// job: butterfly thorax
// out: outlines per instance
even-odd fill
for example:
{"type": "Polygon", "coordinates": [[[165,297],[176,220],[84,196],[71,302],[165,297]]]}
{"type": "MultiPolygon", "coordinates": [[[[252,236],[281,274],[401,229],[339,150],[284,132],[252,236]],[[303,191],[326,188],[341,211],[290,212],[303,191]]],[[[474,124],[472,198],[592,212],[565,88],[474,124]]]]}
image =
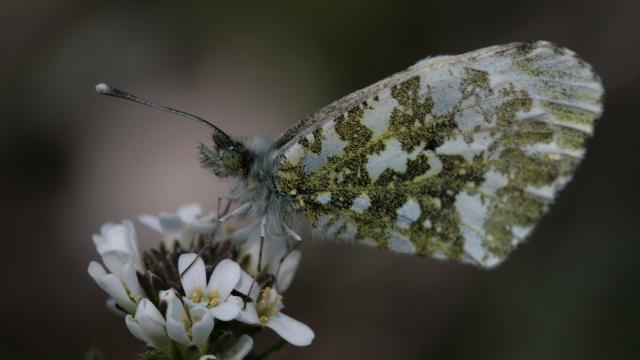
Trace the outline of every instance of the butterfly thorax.
{"type": "Polygon", "coordinates": [[[237,216],[241,218],[249,217],[266,218],[267,229],[270,233],[279,234],[284,231],[284,226],[290,226],[293,212],[292,202],[290,198],[281,194],[277,189],[276,183],[277,163],[272,144],[264,139],[257,136],[245,142],[237,140],[225,139],[217,139],[215,132],[213,138],[216,147],[210,148],[202,144],[200,145],[201,165],[219,177],[228,179],[234,184],[230,196],[233,202],[244,208],[237,216]]]}

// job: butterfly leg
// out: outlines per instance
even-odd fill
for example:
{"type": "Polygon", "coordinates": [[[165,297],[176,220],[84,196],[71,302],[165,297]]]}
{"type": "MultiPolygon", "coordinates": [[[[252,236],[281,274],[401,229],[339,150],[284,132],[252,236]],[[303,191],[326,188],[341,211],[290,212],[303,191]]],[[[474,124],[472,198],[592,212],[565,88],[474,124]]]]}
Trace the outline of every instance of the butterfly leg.
{"type": "MultiPolygon", "coordinates": [[[[216,214],[216,218],[219,219],[227,214],[231,205],[233,202],[233,198],[222,196],[217,197],[216,214]],[[227,200],[226,206],[224,208],[221,213],[221,208],[222,200],[227,200]]],[[[214,237],[215,232],[218,230],[219,223],[221,222],[213,220],[215,221],[215,225],[208,235],[207,245],[204,247],[213,245],[214,237]]]]}
{"type": "MultiPolygon", "coordinates": [[[[248,294],[251,294],[252,290],[256,283],[256,279],[260,274],[262,270],[262,257],[263,253],[264,241],[266,233],[266,216],[264,216],[261,221],[260,228],[260,243],[258,259],[257,270],[256,276],[254,277],[249,289],[248,294]]],[[[246,307],[246,299],[244,305],[246,307]]]]}
{"type": "MultiPolygon", "coordinates": [[[[287,225],[285,223],[284,228],[285,230],[289,236],[298,242],[300,242],[302,241],[302,237],[300,235],[287,225]]],[[[287,240],[287,245],[289,245],[288,241],[287,240]]]]}
{"type": "Polygon", "coordinates": [[[227,214],[231,205],[233,202],[233,198],[229,197],[219,197],[218,196],[216,217],[219,218],[227,214]],[[221,208],[222,200],[226,200],[228,201],[222,212],[221,213],[221,208]]]}
{"type": "Polygon", "coordinates": [[[247,202],[239,207],[233,211],[223,216],[218,218],[218,222],[221,223],[236,215],[237,215],[245,211],[251,206],[251,202],[247,202]]]}
{"type": "Polygon", "coordinates": [[[302,241],[302,237],[296,232],[288,226],[284,225],[285,230],[290,237],[296,241],[292,245],[289,241],[289,238],[287,238],[287,245],[286,250],[282,257],[279,260],[276,272],[274,275],[276,284],[277,286],[277,280],[279,276],[280,270],[283,263],[290,254],[299,247],[302,241]]]}
{"type": "MultiPolygon", "coordinates": [[[[213,228],[209,233],[207,237],[207,240],[204,245],[199,251],[197,255],[199,258],[203,254],[205,250],[213,244],[214,234],[217,230],[220,222],[215,222],[215,226],[213,228]]],[[[216,217],[220,218],[221,214],[220,212],[222,200],[228,200],[224,210],[223,210],[225,215],[228,211],[233,201],[231,197],[218,197],[216,217]]],[[[181,278],[195,263],[197,258],[192,261],[180,275],[181,278]]]]}

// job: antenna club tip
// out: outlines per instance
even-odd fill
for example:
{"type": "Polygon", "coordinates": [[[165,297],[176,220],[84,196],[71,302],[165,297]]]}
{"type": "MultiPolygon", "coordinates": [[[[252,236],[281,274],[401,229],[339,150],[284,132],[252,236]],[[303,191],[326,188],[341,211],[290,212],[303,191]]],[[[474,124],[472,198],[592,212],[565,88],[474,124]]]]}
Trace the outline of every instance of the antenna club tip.
{"type": "Polygon", "coordinates": [[[100,83],[95,86],[95,91],[99,94],[108,94],[112,91],[112,87],[104,83],[100,83]]]}

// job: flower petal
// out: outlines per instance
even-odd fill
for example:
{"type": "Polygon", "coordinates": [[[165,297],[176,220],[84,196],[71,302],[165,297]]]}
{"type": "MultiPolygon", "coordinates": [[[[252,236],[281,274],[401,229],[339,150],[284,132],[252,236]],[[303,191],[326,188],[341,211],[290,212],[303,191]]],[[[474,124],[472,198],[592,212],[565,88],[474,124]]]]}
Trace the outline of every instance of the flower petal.
{"type": "Polygon", "coordinates": [[[122,280],[128,289],[131,296],[134,300],[138,301],[146,296],[146,295],[139,282],[134,263],[131,259],[130,261],[125,264],[122,270],[122,280]]]}
{"type": "Polygon", "coordinates": [[[259,318],[254,304],[252,303],[246,303],[236,318],[239,321],[248,324],[260,324],[259,318]]]}
{"type": "Polygon", "coordinates": [[[94,235],[93,240],[97,251],[101,256],[105,251],[118,250],[131,254],[135,259],[139,259],[139,255],[135,230],[132,223],[128,220],[123,220],[121,224],[106,223],[102,226],[100,235],[94,235]]]}
{"type": "Polygon", "coordinates": [[[178,262],[179,273],[181,274],[181,283],[187,297],[191,297],[198,286],[203,290],[206,288],[206,270],[204,262],[196,253],[187,253],[187,254],[183,254],[179,257],[178,262]]]}
{"type": "Polygon", "coordinates": [[[125,310],[130,313],[134,313],[136,308],[136,303],[130,299],[125,289],[123,284],[120,279],[116,276],[112,274],[107,274],[98,281],[99,286],[113,298],[117,304],[125,310]]]}
{"type": "Polygon", "coordinates": [[[252,349],[253,345],[253,340],[249,335],[244,334],[236,341],[232,347],[223,354],[223,359],[228,360],[241,360],[245,358],[249,353],[252,349]]]}
{"type": "Polygon", "coordinates": [[[276,313],[271,315],[266,325],[280,335],[284,339],[293,345],[298,346],[306,346],[310,344],[314,338],[314,332],[306,325],[282,313],[276,313]]]}
{"type": "Polygon", "coordinates": [[[123,275],[123,269],[126,263],[134,260],[132,254],[121,250],[110,250],[102,253],[102,260],[107,269],[112,273],[120,277],[124,276],[123,275]]]}
{"type": "Polygon", "coordinates": [[[95,234],[92,236],[92,240],[95,246],[98,253],[98,254],[102,254],[105,250],[105,247],[107,247],[107,243],[104,238],[101,235],[95,234]]]}
{"type": "Polygon", "coordinates": [[[122,250],[120,251],[130,252],[127,229],[120,224],[106,223],[101,227],[101,231],[100,235],[94,235],[93,239],[97,252],[101,254],[106,251],[113,250],[122,250]]]}
{"type": "Polygon", "coordinates": [[[236,318],[240,312],[242,307],[242,300],[238,297],[234,296],[230,296],[228,300],[211,309],[210,311],[214,317],[223,321],[228,321],[232,320],[236,318]]]}
{"type": "Polygon", "coordinates": [[[138,270],[142,271],[142,264],[138,248],[135,230],[132,223],[128,220],[123,220],[121,224],[117,224],[107,223],[102,226],[100,235],[93,235],[93,240],[97,251],[101,256],[110,251],[117,251],[130,257],[134,260],[135,265],[138,270]]]}
{"type": "Polygon", "coordinates": [[[121,280],[115,274],[107,274],[102,266],[96,262],[91,262],[88,269],[89,274],[104,291],[115,300],[117,304],[125,310],[131,313],[134,313],[136,309],[136,304],[129,297],[121,280]]]}
{"type": "Polygon", "coordinates": [[[110,298],[106,300],[106,304],[105,304],[108,310],[117,316],[121,317],[125,317],[128,313],[123,312],[120,308],[116,306],[116,303],[114,299],[110,298]]]}
{"type": "Polygon", "coordinates": [[[153,215],[145,214],[143,214],[138,217],[138,221],[141,223],[158,232],[161,233],[163,232],[162,226],[158,217],[153,215]]]}
{"type": "Polygon", "coordinates": [[[184,324],[184,319],[186,319],[186,313],[184,309],[184,306],[178,298],[172,298],[168,303],[166,315],[166,327],[169,338],[184,346],[190,346],[190,340],[187,334],[187,330],[184,324]]]}
{"type": "Polygon", "coordinates": [[[182,297],[182,301],[186,304],[188,308],[204,308],[208,309],[208,303],[205,301],[195,302],[185,296],[186,297],[182,297]]]}
{"type": "Polygon", "coordinates": [[[181,218],[177,214],[165,213],[160,213],[158,216],[162,229],[162,232],[166,234],[169,233],[178,232],[176,233],[182,232],[183,227],[183,223],[181,218]]]}
{"type": "Polygon", "coordinates": [[[270,269],[274,275],[277,271],[276,287],[279,292],[283,292],[287,290],[291,284],[298,267],[302,255],[300,251],[292,251],[285,259],[280,265],[279,258],[273,259],[277,261],[272,261],[270,269]],[[278,271],[278,265],[280,268],[278,271]]]}
{"type": "Polygon", "coordinates": [[[137,237],[133,223],[129,220],[122,220],[122,226],[126,228],[128,235],[128,244],[130,251],[133,255],[135,261],[141,263],[141,259],[138,246],[137,237]]]}
{"type": "Polygon", "coordinates": [[[214,327],[214,318],[210,312],[203,308],[194,308],[190,310],[191,314],[191,319],[199,319],[192,324],[192,342],[202,349],[204,348],[214,327]]]}
{"type": "Polygon", "coordinates": [[[172,288],[167,290],[163,290],[159,292],[159,300],[168,304],[168,302],[175,298],[178,299],[178,296],[176,292],[177,291],[172,288]]]}
{"type": "Polygon", "coordinates": [[[95,261],[91,261],[89,264],[88,268],[88,272],[90,276],[94,279],[94,281],[98,282],[98,279],[106,275],[107,273],[102,265],[95,261]]]}
{"type": "Polygon", "coordinates": [[[139,302],[134,318],[140,327],[140,328],[151,345],[160,349],[164,348],[169,342],[166,331],[166,321],[160,312],[150,300],[145,298],[139,302]]]}
{"type": "Polygon", "coordinates": [[[245,271],[241,269],[241,275],[237,285],[234,289],[243,294],[248,296],[254,300],[256,300],[260,290],[260,288],[257,284],[252,276],[245,271]],[[249,294],[250,288],[251,290],[251,294],[249,294]]]}
{"type": "Polygon", "coordinates": [[[202,208],[200,204],[196,203],[189,203],[182,206],[178,209],[177,214],[184,222],[189,223],[194,221],[202,212],[202,208]]]}
{"type": "Polygon", "coordinates": [[[226,299],[237,285],[241,275],[241,268],[237,263],[229,259],[224,259],[218,263],[213,272],[207,287],[207,291],[217,290],[219,296],[222,300],[226,299]]]}
{"type": "Polygon", "coordinates": [[[139,325],[134,319],[132,315],[128,314],[125,318],[125,322],[127,327],[134,337],[138,338],[137,339],[146,343],[149,343],[148,339],[147,339],[139,325]]]}
{"type": "Polygon", "coordinates": [[[188,229],[188,233],[193,234],[209,234],[214,230],[221,227],[217,224],[211,221],[203,221],[202,219],[198,219],[189,224],[188,229]]]}

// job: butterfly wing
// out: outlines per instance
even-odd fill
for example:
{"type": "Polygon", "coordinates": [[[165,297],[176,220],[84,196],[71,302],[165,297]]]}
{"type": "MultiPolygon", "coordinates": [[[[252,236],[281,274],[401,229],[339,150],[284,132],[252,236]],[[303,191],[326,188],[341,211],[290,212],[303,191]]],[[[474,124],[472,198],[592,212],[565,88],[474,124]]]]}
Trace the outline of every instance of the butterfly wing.
{"type": "Polygon", "coordinates": [[[577,58],[573,52],[546,42],[494,46],[457,56],[445,56],[423,60],[407,70],[348,96],[326,107],[286,132],[278,141],[276,183],[279,191],[292,199],[296,207],[304,213],[316,231],[324,237],[351,240],[398,252],[463,261],[486,267],[497,265],[530,233],[558,192],[570,179],[585,151],[585,142],[592,133],[594,121],[602,112],[603,87],[589,65],[577,58]]]}

